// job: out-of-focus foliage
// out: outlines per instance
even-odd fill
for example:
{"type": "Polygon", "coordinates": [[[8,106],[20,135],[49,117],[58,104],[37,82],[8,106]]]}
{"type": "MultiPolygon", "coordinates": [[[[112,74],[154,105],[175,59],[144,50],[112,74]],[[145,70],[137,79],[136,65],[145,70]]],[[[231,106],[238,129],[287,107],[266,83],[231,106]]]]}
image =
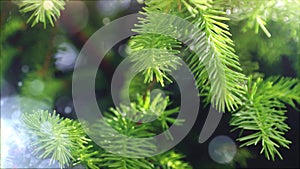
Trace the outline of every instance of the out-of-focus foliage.
{"type": "Polygon", "coordinates": [[[260,29],[264,32],[266,36],[270,37],[273,35],[269,31],[267,27],[268,22],[272,21],[280,23],[284,23],[289,26],[286,28],[291,28],[292,32],[293,38],[298,38],[296,35],[300,33],[297,30],[300,16],[299,12],[300,8],[300,2],[297,0],[288,0],[284,1],[280,0],[265,0],[253,1],[247,0],[245,1],[233,0],[231,4],[230,15],[232,12],[231,19],[234,21],[243,21],[244,24],[243,31],[246,31],[250,29],[254,29],[255,33],[258,33],[259,29],[260,29]]]}
{"type": "Polygon", "coordinates": [[[22,29],[24,23],[23,22],[18,16],[17,18],[13,19],[9,22],[6,22],[1,25],[1,34],[0,38],[1,46],[0,68],[0,86],[2,83],[2,79],[5,73],[11,64],[11,63],[13,59],[20,51],[12,46],[7,42],[10,36],[11,36],[19,30],[22,29]]]}
{"type": "Polygon", "coordinates": [[[63,82],[58,79],[51,77],[51,75],[44,75],[37,72],[34,72],[27,74],[21,88],[21,93],[23,96],[31,98],[45,102],[51,105],[53,105],[55,99],[59,92],[62,88],[63,82]]]}
{"type": "Polygon", "coordinates": [[[253,156],[249,150],[245,148],[239,148],[237,151],[237,152],[233,160],[230,165],[234,166],[234,168],[237,164],[241,167],[245,168],[249,165],[247,165],[247,160],[251,158],[253,158],[253,156]]]}
{"type": "Polygon", "coordinates": [[[254,58],[258,58],[265,63],[269,65],[275,65],[281,62],[281,58],[284,56],[289,58],[293,64],[294,69],[298,70],[298,76],[299,74],[300,52],[299,48],[300,48],[299,38],[300,22],[300,1],[296,0],[285,0],[287,1],[278,0],[240,1],[233,1],[231,8],[226,8],[231,20],[230,24],[234,30],[234,34],[233,38],[236,44],[237,52],[241,58],[243,68],[246,74],[248,74],[254,71],[258,72],[258,69],[254,70],[249,70],[254,67],[258,68],[258,62],[254,62],[254,58]],[[249,61],[253,61],[251,66],[245,66],[249,61]],[[263,33],[259,33],[259,29],[263,31],[263,33]]]}

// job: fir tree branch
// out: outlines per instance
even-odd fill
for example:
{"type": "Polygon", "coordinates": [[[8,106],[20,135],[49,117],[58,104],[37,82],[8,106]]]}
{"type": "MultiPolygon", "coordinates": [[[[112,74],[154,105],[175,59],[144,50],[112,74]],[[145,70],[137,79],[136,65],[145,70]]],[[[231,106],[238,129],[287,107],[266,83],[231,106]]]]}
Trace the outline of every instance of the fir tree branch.
{"type": "Polygon", "coordinates": [[[137,35],[131,38],[130,44],[130,50],[129,57],[134,63],[134,69],[138,72],[143,72],[145,78],[144,83],[148,83],[154,80],[154,78],[164,87],[164,79],[171,81],[171,80],[167,75],[168,72],[177,68],[178,65],[180,65],[178,61],[179,57],[174,56],[180,52],[174,48],[178,48],[180,43],[174,39],[163,35],[147,34],[140,34],[142,35],[137,35]]]}
{"type": "Polygon", "coordinates": [[[48,111],[44,111],[40,110],[33,113],[27,113],[23,115],[23,119],[24,123],[28,129],[28,131],[34,139],[32,145],[32,146],[36,147],[33,152],[39,156],[39,158],[51,158],[50,164],[54,163],[55,160],[57,160],[62,168],[70,165],[72,160],[74,160],[74,156],[72,154],[77,148],[76,144],[85,144],[90,140],[85,137],[85,133],[78,122],[67,119],[63,119],[58,115],[54,112],[53,114],[48,113],[48,111]]]}
{"type": "MultiPolygon", "coordinates": [[[[198,28],[198,30],[189,30],[195,33],[190,41],[192,41],[188,46],[197,52],[190,55],[188,59],[189,64],[195,75],[197,83],[201,91],[202,95],[206,96],[208,102],[210,102],[220,111],[225,111],[225,107],[229,110],[235,110],[241,103],[240,98],[244,91],[241,86],[245,77],[241,72],[240,74],[241,69],[238,61],[238,57],[233,48],[233,43],[229,36],[231,35],[228,30],[228,26],[223,22],[229,19],[225,17],[225,13],[207,2],[193,1],[189,2],[181,0],[182,5],[181,9],[181,13],[175,12],[177,10],[178,6],[169,1],[159,5],[158,1],[151,1],[145,4],[150,5],[155,5],[144,8],[146,18],[141,18],[136,30],[135,31],[143,35],[148,33],[157,32],[154,30],[161,30],[168,35],[175,34],[176,38],[180,36],[179,33],[189,35],[186,29],[189,26],[182,25],[182,29],[173,25],[173,20],[169,20],[167,21],[161,18],[155,18],[155,12],[159,12],[164,11],[164,8],[171,6],[169,13],[191,20],[198,28]],[[195,54],[195,53],[201,54],[199,56],[195,54]]],[[[141,57],[132,61],[137,62],[138,60],[140,64],[145,58],[141,57]]],[[[163,44],[168,43],[162,36],[163,44]]],[[[173,52],[174,47],[172,48],[165,48],[173,52]]],[[[149,60],[148,65],[155,64],[149,60]]],[[[177,66],[170,61],[169,65],[177,66]]],[[[142,35],[141,39],[147,40],[142,35]]],[[[172,46],[170,41],[168,46],[172,46]]],[[[176,59],[175,55],[172,59],[176,59]]]]}
{"type": "Polygon", "coordinates": [[[267,158],[274,160],[277,154],[281,159],[283,158],[278,150],[281,147],[289,148],[290,141],[285,138],[284,135],[290,128],[285,122],[286,118],[285,111],[286,113],[286,107],[284,103],[288,103],[295,107],[293,100],[299,103],[299,88],[300,84],[298,79],[284,78],[270,78],[264,81],[260,78],[253,82],[250,76],[246,90],[247,94],[245,95],[243,105],[240,110],[232,114],[232,118],[229,125],[236,127],[232,130],[240,129],[242,132],[247,134],[237,139],[238,141],[245,142],[240,146],[247,146],[261,144],[262,146],[261,153],[264,153],[267,158]]]}
{"type": "Polygon", "coordinates": [[[33,12],[27,21],[28,24],[32,19],[33,21],[31,26],[33,27],[39,22],[43,23],[45,29],[46,27],[46,23],[49,22],[53,27],[54,25],[54,20],[55,22],[59,16],[60,18],[60,10],[63,10],[65,5],[65,0],[20,0],[20,2],[18,2],[20,12],[22,13],[26,13],[33,12]]]}
{"type": "Polygon", "coordinates": [[[212,104],[220,111],[225,111],[225,106],[230,111],[236,109],[241,103],[240,98],[244,91],[241,86],[245,77],[241,72],[240,64],[238,62],[238,57],[235,53],[234,44],[230,37],[229,27],[223,22],[229,20],[226,16],[222,9],[218,8],[218,5],[213,3],[204,4],[198,1],[190,1],[196,8],[198,12],[192,12],[198,18],[193,22],[197,25],[199,25],[199,29],[205,32],[209,52],[201,58],[196,55],[191,55],[191,65],[195,65],[193,67],[199,87],[206,86],[210,82],[210,90],[207,91],[208,87],[204,88],[204,95],[207,95],[212,104]],[[197,58],[203,59],[208,74],[206,77],[203,67],[203,63],[197,63],[197,58]],[[208,83],[207,77],[209,77],[209,81],[208,83]]]}

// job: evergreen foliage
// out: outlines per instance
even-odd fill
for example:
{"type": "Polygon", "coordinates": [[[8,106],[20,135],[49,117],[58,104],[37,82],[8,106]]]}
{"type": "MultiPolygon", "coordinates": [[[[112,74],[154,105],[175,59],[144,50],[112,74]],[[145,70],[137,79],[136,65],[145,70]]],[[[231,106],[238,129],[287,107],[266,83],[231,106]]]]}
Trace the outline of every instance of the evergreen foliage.
{"type": "MultiPolygon", "coordinates": [[[[175,118],[180,108],[173,104],[169,96],[164,97],[160,94],[153,96],[150,93],[154,86],[164,88],[173,83],[168,73],[177,69],[180,65],[179,59],[183,59],[188,65],[195,77],[200,96],[204,97],[205,103],[214,106],[218,111],[231,113],[231,119],[229,123],[233,131],[240,130],[240,135],[236,140],[241,142],[241,147],[260,146],[261,151],[268,160],[275,160],[277,156],[282,159],[281,148],[289,148],[292,143],[285,135],[291,129],[286,122],[287,117],[286,113],[288,105],[299,112],[300,100],[300,82],[298,78],[274,76],[270,77],[264,77],[268,72],[261,72],[262,62],[271,66],[280,62],[283,56],[287,56],[294,63],[293,68],[298,70],[298,77],[300,73],[299,32],[300,4],[299,0],[282,1],[278,0],[243,1],[237,0],[146,0],[144,9],[140,12],[143,16],[133,30],[139,35],[132,36],[128,43],[128,56],[133,63],[134,69],[139,74],[130,82],[129,94],[132,101],[128,105],[122,104],[117,107],[111,107],[103,119],[91,128],[99,139],[101,145],[105,145],[106,149],[100,147],[86,135],[81,123],[76,120],[61,117],[56,112],[50,113],[44,110],[27,112],[21,117],[32,139],[33,154],[42,159],[51,158],[50,164],[57,161],[61,167],[73,167],[81,164],[91,169],[106,168],[116,168],[132,169],[141,168],[158,169],[172,169],[193,168],[185,160],[183,155],[174,150],[152,157],[137,158],[120,156],[110,152],[118,152],[129,155],[136,154],[145,155],[150,154],[157,149],[152,139],[144,139],[139,142],[131,142],[127,139],[113,134],[105,125],[109,125],[119,133],[134,138],[147,138],[166,131],[166,138],[172,140],[172,135],[168,130],[171,125],[183,125],[184,119],[175,118]],[[171,25],[175,20],[166,20],[155,17],[157,13],[169,14],[186,20],[195,25],[197,30],[188,30],[188,25],[184,25],[180,28],[171,25]],[[195,33],[190,41],[183,42],[171,36],[189,36],[191,32],[195,33]],[[168,35],[156,34],[157,30],[161,30],[168,35]],[[230,32],[240,32],[233,35],[230,32]]],[[[17,32],[27,28],[20,16],[8,22],[1,23],[1,56],[0,60],[1,68],[0,74],[2,79],[12,63],[15,56],[22,56],[21,62],[30,66],[30,72],[21,79],[20,95],[42,101],[52,106],[57,95],[65,85],[61,79],[55,77],[55,71],[52,67],[50,57],[53,52],[53,35],[57,32],[57,28],[40,31],[36,28],[26,31],[27,36],[37,36],[43,40],[27,38],[17,39],[13,44],[8,40],[17,32]],[[24,44],[26,50],[18,48],[18,44],[24,44]]],[[[16,3],[21,14],[29,15],[27,23],[32,22],[31,26],[42,23],[45,29],[48,22],[53,26],[67,2],[63,0],[21,0],[16,3]]],[[[245,167],[245,160],[251,156],[246,150],[232,161],[245,167]]]]}
{"type": "Polygon", "coordinates": [[[283,158],[277,149],[281,147],[289,148],[290,141],[285,138],[284,135],[290,128],[285,122],[287,117],[285,116],[286,108],[285,103],[289,104],[296,109],[294,101],[300,104],[300,84],[298,79],[284,78],[270,78],[264,81],[259,77],[254,83],[252,77],[249,77],[248,84],[246,87],[247,94],[245,96],[244,105],[238,111],[233,113],[230,125],[236,127],[232,130],[240,129],[242,133],[247,133],[236,140],[244,142],[241,146],[257,145],[260,142],[262,146],[261,153],[264,153],[267,158],[274,160],[277,154],[281,159],[283,158]]]}
{"type": "Polygon", "coordinates": [[[83,130],[78,122],[67,119],[62,119],[59,115],[55,113],[51,114],[47,111],[38,111],[34,113],[29,113],[25,114],[23,118],[25,124],[27,128],[28,126],[28,131],[32,134],[34,139],[31,146],[38,147],[34,149],[33,153],[37,154],[39,158],[44,158],[51,157],[50,164],[57,160],[61,167],[65,167],[71,164],[71,160],[74,160],[73,152],[75,152],[77,148],[77,144],[81,144],[86,143],[89,139],[86,138],[83,130]]]}
{"type": "MultiPolygon", "coordinates": [[[[197,26],[199,30],[205,33],[204,38],[201,33],[194,38],[199,40],[192,42],[191,46],[202,55],[191,54],[188,59],[187,59],[193,72],[194,72],[197,83],[202,92],[207,98],[208,102],[211,102],[220,111],[225,111],[225,106],[229,110],[234,110],[241,102],[239,97],[243,91],[238,84],[244,79],[244,75],[240,73],[241,69],[238,62],[238,56],[234,55],[233,43],[229,36],[231,35],[228,30],[228,26],[222,22],[228,20],[225,12],[221,11],[218,7],[214,8],[209,2],[195,1],[188,2],[183,0],[178,2],[178,4],[167,1],[164,3],[160,3],[160,1],[147,1],[146,3],[147,7],[144,7],[146,18],[141,19],[136,31],[141,34],[133,37],[130,44],[137,44],[150,43],[157,44],[162,48],[168,50],[168,53],[162,52],[158,55],[160,59],[154,58],[156,55],[146,53],[133,58],[132,61],[139,66],[150,58],[162,64],[165,64],[161,60],[168,59],[168,65],[161,70],[153,71],[157,77],[166,77],[164,73],[176,68],[176,61],[177,57],[172,57],[169,53],[174,54],[178,54],[178,44],[174,38],[171,42],[170,37],[166,38],[162,38],[161,35],[156,35],[155,38],[159,38],[160,43],[157,43],[157,40],[148,37],[149,30],[154,30],[169,29],[164,26],[172,21],[159,21],[151,19],[151,15],[155,12],[169,13],[189,20],[197,26]],[[174,11],[178,10],[180,7],[180,13],[175,13],[174,11]]],[[[146,82],[153,78],[153,73],[149,70],[145,76],[146,82]]],[[[155,46],[148,45],[146,48],[145,45],[142,47],[131,47],[135,50],[140,50],[151,47],[155,49],[155,46]]],[[[159,78],[158,81],[162,84],[163,78],[159,78]]],[[[158,64],[155,62],[150,62],[153,64],[158,64]]],[[[149,65],[150,63],[148,63],[142,65],[149,65]]],[[[155,68],[155,65],[151,65],[147,67],[154,66],[155,68]]]]}
{"type": "Polygon", "coordinates": [[[55,22],[59,16],[60,18],[60,10],[62,10],[64,9],[65,1],[63,0],[22,0],[18,3],[20,11],[20,12],[25,13],[32,13],[27,22],[28,23],[32,20],[33,20],[32,25],[33,26],[40,22],[43,23],[44,27],[45,29],[46,27],[47,20],[53,27],[54,25],[54,20],[55,22]]]}
{"type": "MultiPolygon", "coordinates": [[[[153,136],[155,132],[159,132],[167,129],[169,124],[173,124],[176,120],[168,116],[177,112],[177,109],[164,110],[168,103],[168,99],[163,99],[159,94],[151,101],[149,92],[144,100],[142,96],[138,96],[137,103],[133,102],[130,106],[121,105],[119,108],[111,109],[111,113],[106,113],[105,121],[101,120],[93,125],[91,131],[100,131],[93,134],[101,140],[101,145],[106,145],[104,150],[93,143],[86,135],[79,122],[72,119],[62,118],[54,112],[51,114],[47,111],[36,111],[32,113],[27,113],[23,115],[23,120],[33,140],[32,146],[36,147],[33,152],[41,158],[51,158],[51,163],[58,161],[61,167],[74,166],[82,164],[94,169],[103,168],[128,168],[132,169],[139,168],[146,168],[153,169],[159,167],[170,169],[190,168],[189,164],[181,160],[184,156],[173,151],[170,151],[164,154],[153,157],[143,158],[134,158],[119,156],[109,152],[118,152],[122,151],[130,156],[131,153],[143,155],[155,150],[156,146],[149,139],[145,139],[140,142],[131,142],[127,139],[121,138],[114,134],[106,127],[107,123],[111,126],[118,132],[127,136],[138,138],[143,138],[153,136]],[[129,119],[128,116],[143,118],[151,116],[155,114],[160,114],[160,118],[151,125],[139,122],[140,119],[129,119]],[[142,113],[146,116],[135,116],[139,113],[142,113]]],[[[172,137],[170,134],[165,137],[172,137]]]]}

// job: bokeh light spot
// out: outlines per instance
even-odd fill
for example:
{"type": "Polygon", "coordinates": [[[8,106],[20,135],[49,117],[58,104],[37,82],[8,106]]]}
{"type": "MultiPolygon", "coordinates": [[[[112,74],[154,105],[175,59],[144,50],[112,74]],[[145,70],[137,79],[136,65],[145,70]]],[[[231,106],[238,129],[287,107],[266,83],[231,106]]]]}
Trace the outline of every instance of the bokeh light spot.
{"type": "Polygon", "coordinates": [[[135,0],[138,2],[136,3],[143,4],[144,2],[144,0],[135,0]]]}
{"type": "Polygon", "coordinates": [[[230,163],[233,160],[236,153],[236,146],[234,142],[230,137],[226,136],[216,136],[209,144],[209,154],[211,158],[212,159],[216,162],[222,164],[230,163]]]}
{"type": "Polygon", "coordinates": [[[72,112],[72,108],[70,106],[66,106],[64,109],[64,111],[67,115],[68,114],[72,112]]]}
{"type": "Polygon", "coordinates": [[[127,9],[129,7],[131,0],[99,0],[98,2],[97,0],[97,4],[98,12],[103,16],[110,16],[127,9]]]}
{"type": "Polygon", "coordinates": [[[29,71],[29,66],[27,65],[23,65],[21,68],[22,72],[24,73],[28,73],[29,71]]]}
{"type": "Polygon", "coordinates": [[[63,43],[59,45],[59,49],[57,53],[55,54],[54,58],[56,59],[55,64],[57,69],[63,71],[63,72],[68,71],[73,69],[78,53],[77,49],[72,45],[68,43],[63,43]]]}
{"type": "Polygon", "coordinates": [[[40,81],[42,80],[37,79],[35,81],[34,79],[31,83],[30,81],[30,90],[32,93],[32,94],[36,95],[40,95],[44,90],[45,87],[44,82],[40,81]]]}
{"type": "Polygon", "coordinates": [[[125,58],[127,56],[128,52],[128,45],[124,44],[123,44],[119,46],[118,51],[118,52],[120,55],[121,56],[125,58]]]}
{"type": "Polygon", "coordinates": [[[106,18],[103,18],[102,23],[105,25],[109,24],[111,21],[108,17],[104,17],[106,18]]]}

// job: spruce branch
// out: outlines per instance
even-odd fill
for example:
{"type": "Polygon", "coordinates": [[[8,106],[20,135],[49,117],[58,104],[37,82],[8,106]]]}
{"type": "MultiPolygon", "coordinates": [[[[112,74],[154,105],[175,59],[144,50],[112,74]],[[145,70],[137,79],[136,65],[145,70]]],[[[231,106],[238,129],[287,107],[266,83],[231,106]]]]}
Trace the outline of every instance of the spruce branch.
{"type": "MultiPolygon", "coordinates": [[[[142,14],[144,14],[146,18],[141,18],[139,23],[134,30],[142,35],[157,32],[156,30],[161,30],[162,34],[177,37],[192,37],[189,39],[184,39],[186,44],[196,53],[192,53],[187,59],[190,67],[195,75],[197,83],[201,91],[202,95],[206,96],[208,102],[210,102],[220,111],[225,111],[225,108],[232,110],[236,109],[241,103],[240,98],[244,91],[241,86],[245,77],[241,72],[240,74],[241,69],[238,61],[238,57],[235,53],[232,40],[230,38],[230,34],[228,30],[228,26],[223,22],[228,20],[223,11],[213,7],[214,4],[210,4],[209,2],[195,1],[188,1],[180,0],[181,12],[175,12],[178,8],[178,4],[173,2],[160,4],[156,1],[146,2],[146,5],[154,5],[152,6],[147,6],[142,14]],[[167,7],[169,8],[168,12],[191,21],[195,25],[197,26],[197,30],[193,29],[189,30],[191,24],[176,26],[176,18],[167,20],[162,18],[158,18],[156,13],[165,11],[167,7]]],[[[135,62],[139,61],[141,63],[145,58],[135,58],[137,59],[132,61],[135,62]]],[[[174,51],[174,47],[172,48],[165,48],[170,51],[174,51]]],[[[146,63],[150,65],[156,63],[151,61],[146,63]]],[[[176,64],[169,61],[170,65],[176,66],[176,64]]],[[[162,38],[164,46],[167,41],[162,38]]],[[[146,41],[146,39],[142,36],[140,37],[146,41]]],[[[172,60],[176,59],[175,55],[172,60]]]]}
{"type": "Polygon", "coordinates": [[[39,158],[51,158],[50,164],[54,163],[55,160],[57,160],[62,168],[70,165],[74,157],[71,152],[75,152],[77,148],[76,144],[85,144],[90,140],[86,138],[83,130],[78,122],[67,119],[60,118],[60,116],[54,112],[51,114],[47,111],[40,110],[32,113],[24,113],[23,118],[24,123],[28,129],[28,133],[32,136],[33,140],[32,146],[36,147],[33,152],[33,153],[37,154],[39,158]]]}
{"type": "Polygon", "coordinates": [[[150,92],[147,92],[147,96],[138,95],[136,101],[131,103],[128,105],[124,105],[122,104],[118,107],[110,109],[110,112],[105,113],[105,118],[100,120],[96,123],[92,125],[93,136],[97,139],[97,143],[106,147],[107,152],[118,152],[121,154],[131,155],[135,157],[138,153],[141,156],[146,156],[156,151],[156,146],[152,143],[156,140],[150,137],[160,133],[167,130],[165,138],[172,139],[172,135],[168,131],[169,126],[173,124],[176,125],[181,125],[184,120],[182,119],[177,119],[173,116],[178,113],[178,108],[170,109],[166,109],[170,102],[168,97],[164,98],[159,94],[150,99],[150,92]],[[128,141],[132,138],[144,138],[136,141],[128,141]],[[111,126],[115,131],[112,131],[110,127],[107,127],[107,125],[111,126]]]}
{"type": "Polygon", "coordinates": [[[206,43],[195,43],[192,45],[197,49],[205,49],[202,55],[198,56],[193,53],[190,55],[188,61],[196,76],[197,83],[202,90],[202,95],[207,96],[207,100],[212,102],[213,105],[220,111],[225,111],[225,106],[230,111],[235,110],[241,103],[240,97],[244,92],[241,86],[245,77],[241,72],[240,65],[238,61],[238,57],[235,53],[234,44],[230,37],[229,26],[223,22],[230,20],[226,17],[226,13],[216,5],[208,2],[204,3],[201,1],[191,1],[191,4],[185,3],[191,14],[195,16],[193,23],[198,25],[199,29],[205,33],[206,43]],[[206,47],[201,46],[204,44],[206,47]]]}
{"type": "Polygon", "coordinates": [[[136,157],[137,155],[142,156],[146,156],[150,154],[157,149],[153,143],[153,139],[147,137],[153,136],[153,134],[146,125],[141,125],[137,122],[140,117],[133,115],[139,112],[134,112],[135,110],[130,107],[123,105],[119,105],[121,106],[115,109],[113,108],[110,109],[110,113],[106,113],[106,119],[99,119],[96,123],[91,126],[91,130],[94,132],[90,134],[95,138],[94,141],[102,147],[105,147],[105,149],[108,153],[113,152],[119,154],[125,154],[128,156],[136,157]],[[136,141],[131,140],[134,138],[144,138],[142,139],[136,139],[136,141]]]}
{"type": "Polygon", "coordinates": [[[166,74],[171,71],[176,69],[179,64],[180,66],[178,59],[175,55],[179,53],[179,51],[175,49],[178,48],[180,43],[174,39],[163,35],[147,34],[140,34],[142,35],[137,35],[131,38],[130,44],[130,50],[129,57],[134,63],[134,68],[138,73],[141,72],[143,73],[145,78],[143,83],[149,83],[155,79],[164,87],[164,79],[171,81],[171,79],[166,74]]]}
{"type": "MultiPolygon", "coordinates": [[[[177,66],[180,65],[178,57],[166,50],[162,49],[157,49],[151,48],[153,49],[139,50],[131,53],[130,57],[135,64],[134,64],[133,68],[138,72],[142,72],[145,76],[144,83],[148,83],[153,81],[155,78],[163,87],[164,85],[164,79],[165,79],[171,82],[171,79],[166,74],[172,70],[176,70],[177,66]]],[[[152,40],[154,39],[156,38],[152,38],[152,40]]]]}
{"type": "Polygon", "coordinates": [[[283,77],[273,76],[268,78],[267,78],[265,83],[264,84],[266,88],[272,89],[273,90],[268,90],[269,93],[267,94],[272,95],[276,95],[279,100],[284,103],[288,104],[294,108],[295,109],[297,109],[295,102],[299,104],[300,102],[300,83],[299,79],[287,77],[283,77]]]}
{"type": "Polygon", "coordinates": [[[259,77],[254,83],[252,80],[252,76],[248,80],[248,84],[246,87],[246,93],[243,101],[244,105],[238,111],[233,113],[230,125],[234,127],[233,131],[239,129],[245,134],[236,140],[244,142],[241,146],[247,146],[261,144],[262,148],[260,153],[264,153],[267,158],[274,160],[277,154],[282,160],[283,158],[278,149],[281,147],[289,148],[290,141],[285,138],[284,135],[290,128],[285,122],[287,118],[285,114],[286,108],[285,103],[289,104],[295,107],[294,101],[299,102],[299,88],[300,84],[298,79],[284,78],[270,78],[264,81],[259,77]]]}
{"type": "Polygon", "coordinates": [[[91,140],[89,140],[85,143],[83,143],[81,142],[77,143],[77,149],[73,152],[72,153],[74,157],[75,161],[74,159],[72,166],[75,166],[81,164],[87,166],[88,168],[95,169],[100,169],[99,164],[101,164],[103,161],[101,157],[101,153],[102,154],[105,152],[101,148],[95,145],[91,144],[91,140]]]}
{"type": "Polygon", "coordinates": [[[144,118],[151,118],[149,119],[157,118],[152,127],[149,126],[153,132],[158,133],[162,131],[166,131],[166,138],[172,140],[173,140],[173,137],[169,130],[170,125],[181,125],[183,124],[185,120],[183,119],[178,119],[175,117],[178,113],[179,112],[179,108],[178,107],[170,109],[167,109],[168,106],[171,105],[170,99],[168,96],[164,97],[159,93],[157,95],[153,96],[150,95],[150,91],[147,91],[146,95],[142,97],[139,94],[137,97],[137,101],[138,105],[137,108],[139,112],[143,112],[144,116],[144,118]]]}
{"type": "Polygon", "coordinates": [[[63,10],[65,5],[65,0],[20,0],[20,2],[18,2],[20,12],[23,13],[32,13],[27,22],[28,24],[32,19],[33,21],[31,26],[33,27],[39,22],[43,23],[45,29],[46,27],[46,23],[49,22],[53,27],[54,25],[54,21],[56,21],[60,16],[60,10],[63,10]]]}
{"type": "Polygon", "coordinates": [[[102,153],[101,156],[102,162],[97,166],[101,168],[118,169],[135,169],[139,168],[148,169],[152,169],[154,168],[152,163],[147,159],[143,158],[130,158],[114,155],[116,154],[106,153],[102,153]]]}

